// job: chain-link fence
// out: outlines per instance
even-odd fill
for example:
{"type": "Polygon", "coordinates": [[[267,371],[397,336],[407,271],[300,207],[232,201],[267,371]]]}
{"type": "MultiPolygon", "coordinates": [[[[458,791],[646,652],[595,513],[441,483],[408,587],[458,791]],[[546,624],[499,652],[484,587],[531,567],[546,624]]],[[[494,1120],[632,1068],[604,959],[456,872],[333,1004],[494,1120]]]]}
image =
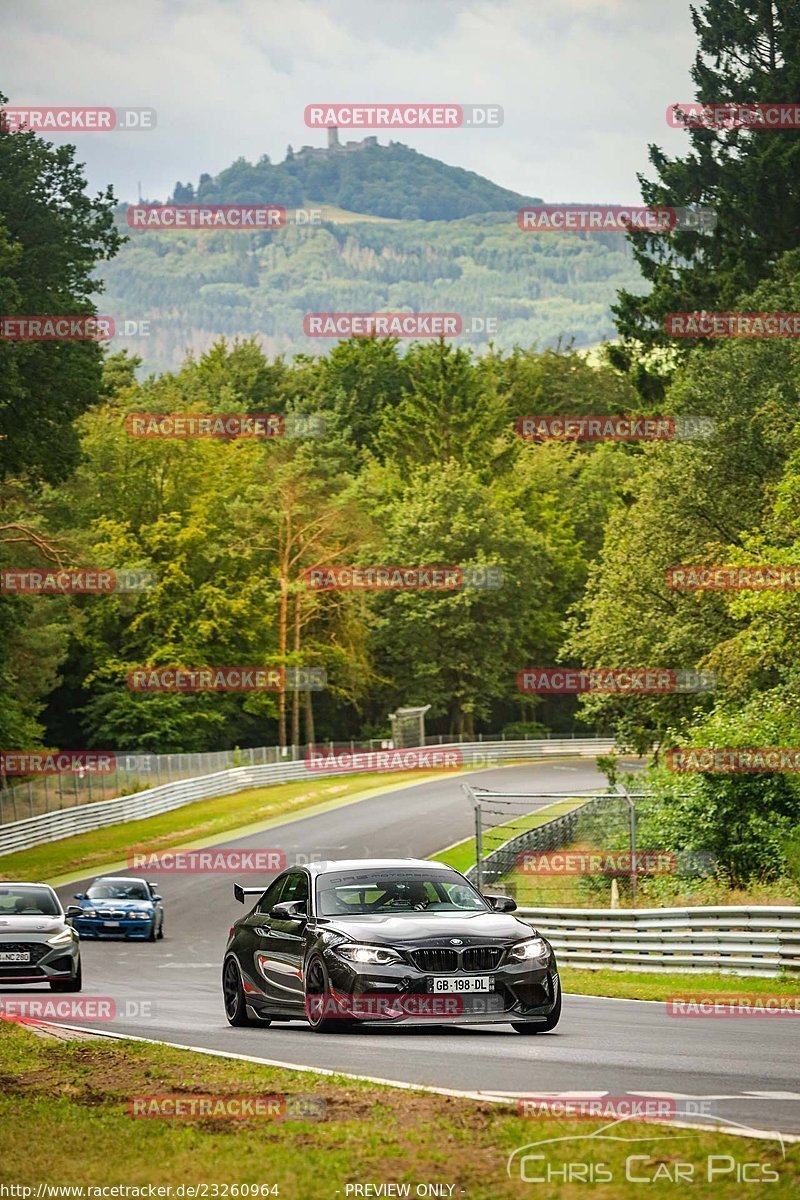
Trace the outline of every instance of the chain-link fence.
{"type": "Polygon", "coordinates": [[[714,871],[714,856],[703,852],[682,851],[677,853],[639,845],[641,823],[646,831],[647,821],[660,799],[654,791],[630,792],[620,785],[602,790],[542,793],[501,793],[464,784],[475,813],[475,866],[467,873],[480,889],[487,885],[500,885],[520,900],[523,892],[541,891],[537,903],[570,903],[570,877],[579,877],[583,901],[607,899],[611,881],[615,878],[635,905],[639,878],[663,873],[681,878],[706,876],[714,871]]]}

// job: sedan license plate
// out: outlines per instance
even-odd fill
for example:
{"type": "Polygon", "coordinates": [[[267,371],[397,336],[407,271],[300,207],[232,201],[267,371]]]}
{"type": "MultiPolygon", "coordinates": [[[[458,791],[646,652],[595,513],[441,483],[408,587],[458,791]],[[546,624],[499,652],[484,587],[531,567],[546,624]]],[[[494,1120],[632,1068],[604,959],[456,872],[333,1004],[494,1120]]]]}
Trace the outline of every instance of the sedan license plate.
{"type": "Polygon", "coordinates": [[[107,920],[102,923],[105,928],[119,928],[121,922],[117,921],[109,921],[107,920]]]}
{"type": "Polygon", "coordinates": [[[489,976],[463,976],[446,978],[434,977],[428,980],[428,991],[436,993],[452,993],[479,992],[486,993],[494,991],[494,979],[489,976]]]}
{"type": "Polygon", "coordinates": [[[0,962],[15,963],[30,963],[30,952],[0,952],[0,962]]]}

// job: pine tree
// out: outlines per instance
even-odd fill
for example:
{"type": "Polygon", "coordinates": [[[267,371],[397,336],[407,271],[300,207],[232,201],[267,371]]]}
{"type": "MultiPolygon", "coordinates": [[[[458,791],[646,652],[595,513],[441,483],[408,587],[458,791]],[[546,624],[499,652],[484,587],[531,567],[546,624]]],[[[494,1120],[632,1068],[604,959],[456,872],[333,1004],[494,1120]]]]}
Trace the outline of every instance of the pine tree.
{"type": "MultiPolygon", "coordinates": [[[[653,287],[645,297],[621,291],[614,312],[623,342],[610,351],[615,365],[628,369],[641,362],[640,350],[670,343],[663,324],[667,313],[699,310],[724,311],[735,309],[737,297],[768,275],[780,254],[798,245],[800,237],[800,130],[686,128],[691,147],[685,157],[671,159],[656,145],[649,146],[649,158],[659,177],[654,181],[638,176],[644,201],[651,206],[711,208],[718,219],[713,233],[676,230],[666,233],[632,232],[629,237],[643,276],[653,287]]],[[[795,0],[705,0],[701,10],[691,9],[699,46],[691,73],[698,101],[705,103],[796,103],[800,98],[800,7],[795,0]]],[[[637,382],[644,393],[659,389],[659,379],[639,367],[637,382]]]]}

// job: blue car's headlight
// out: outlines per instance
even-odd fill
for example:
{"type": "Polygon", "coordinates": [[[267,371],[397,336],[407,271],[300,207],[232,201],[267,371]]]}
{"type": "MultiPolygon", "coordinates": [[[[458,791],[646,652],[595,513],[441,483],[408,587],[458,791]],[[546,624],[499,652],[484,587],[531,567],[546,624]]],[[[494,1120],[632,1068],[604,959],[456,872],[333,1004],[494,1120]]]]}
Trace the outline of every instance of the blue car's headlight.
{"type": "Polygon", "coordinates": [[[87,908],[82,911],[81,916],[92,918],[97,918],[97,911],[91,908],[87,908]]]}
{"type": "Polygon", "coordinates": [[[131,917],[135,919],[148,920],[152,918],[152,913],[148,911],[135,910],[127,914],[131,917]]]}

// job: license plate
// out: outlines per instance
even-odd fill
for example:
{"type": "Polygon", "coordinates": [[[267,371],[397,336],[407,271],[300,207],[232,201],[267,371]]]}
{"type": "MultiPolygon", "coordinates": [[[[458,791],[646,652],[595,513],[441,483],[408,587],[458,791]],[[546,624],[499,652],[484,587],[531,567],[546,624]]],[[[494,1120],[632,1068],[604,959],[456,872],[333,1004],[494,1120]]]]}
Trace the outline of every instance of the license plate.
{"type": "Polygon", "coordinates": [[[30,963],[30,952],[0,952],[0,962],[17,963],[30,963]]]}
{"type": "Polygon", "coordinates": [[[489,976],[462,976],[446,978],[432,977],[428,983],[428,991],[436,993],[454,993],[477,992],[487,993],[494,991],[494,979],[489,976]]]}
{"type": "Polygon", "coordinates": [[[121,922],[117,921],[104,921],[102,925],[106,928],[119,928],[121,922]]]}

